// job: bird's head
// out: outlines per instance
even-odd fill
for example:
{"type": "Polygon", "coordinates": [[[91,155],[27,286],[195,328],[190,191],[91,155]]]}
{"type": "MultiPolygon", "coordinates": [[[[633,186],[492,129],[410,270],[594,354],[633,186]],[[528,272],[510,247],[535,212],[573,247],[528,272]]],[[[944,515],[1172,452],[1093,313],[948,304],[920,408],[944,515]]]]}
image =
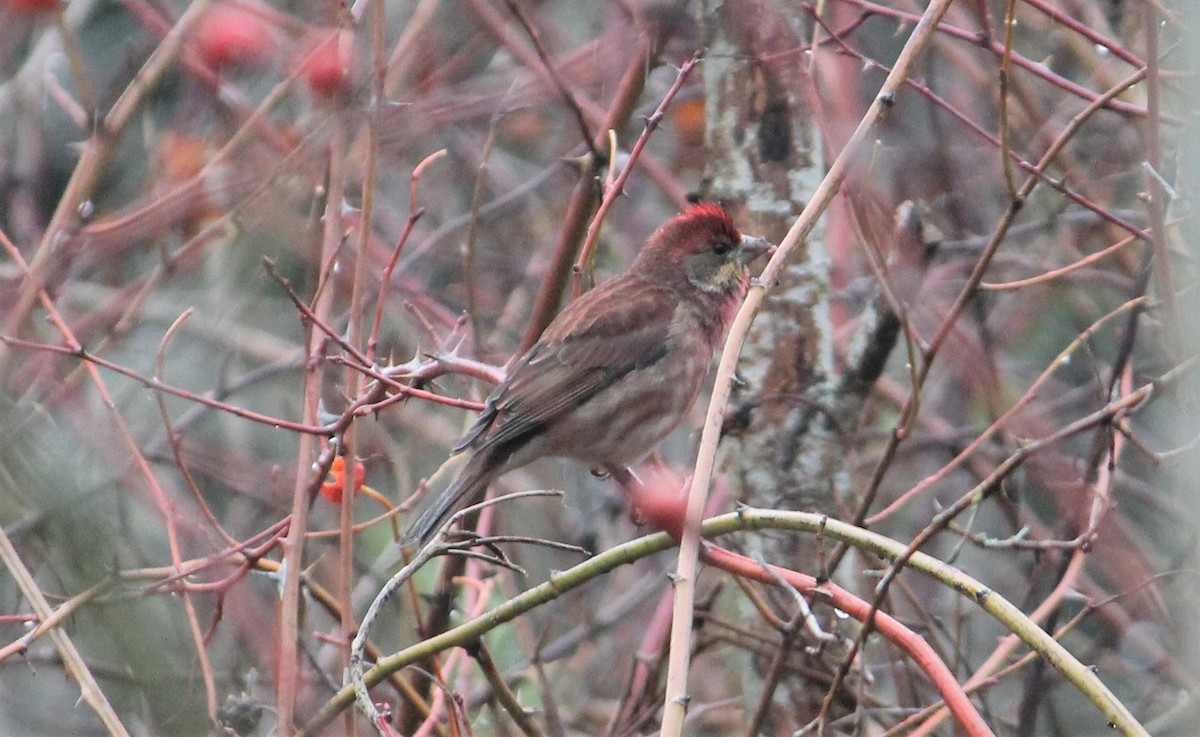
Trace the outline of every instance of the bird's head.
{"type": "Polygon", "coordinates": [[[682,280],[695,289],[707,294],[740,295],[747,283],[749,263],[770,249],[770,244],[761,238],[742,235],[727,212],[721,206],[711,203],[702,203],[693,206],[664,224],[652,235],[633,266],[634,271],[648,276],[682,284],[682,280]]]}

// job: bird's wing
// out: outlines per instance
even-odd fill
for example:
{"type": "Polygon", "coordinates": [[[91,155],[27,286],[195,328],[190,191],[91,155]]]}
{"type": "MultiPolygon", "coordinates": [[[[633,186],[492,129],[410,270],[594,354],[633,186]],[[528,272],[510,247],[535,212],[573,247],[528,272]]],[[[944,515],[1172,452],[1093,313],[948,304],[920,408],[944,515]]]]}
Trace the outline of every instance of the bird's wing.
{"type": "Polygon", "coordinates": [[[619,278],[598,287],[572,303],[551,323],[538,342],[523,356],[489,398],[483,413],[455,450],[460,451],[479,441],[485,446],[500,447],[532,436],[557,418],[590,400],[595,394],[629,372],[652,365],[667,353],[675,304],[673,293],[652,283],[619,278]]]}

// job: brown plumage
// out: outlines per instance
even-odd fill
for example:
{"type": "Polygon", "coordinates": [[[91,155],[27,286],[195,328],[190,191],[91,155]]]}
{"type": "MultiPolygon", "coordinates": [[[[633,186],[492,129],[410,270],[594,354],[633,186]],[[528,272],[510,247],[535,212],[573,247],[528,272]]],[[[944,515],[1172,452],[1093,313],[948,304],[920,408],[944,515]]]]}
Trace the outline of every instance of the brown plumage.
{"type": "Polygon", "coordinates": [[[559,314],[490,395],[477,421],[453,450],[457,453],[469,450],[472,455],[456,481],[409,528],[401,543],[426,542],[452,513],[479,500],[494,477],[546,456],[568,457],[594,467],[619,471],[643,457],[683,419],[696,399],[717,348],[748,286],[748,263],[770,247],[764,240],[742,236],[725,210],[714,204],[699,204],[667,222],[654,233],[626,272],[578,298],[559,314]]]}

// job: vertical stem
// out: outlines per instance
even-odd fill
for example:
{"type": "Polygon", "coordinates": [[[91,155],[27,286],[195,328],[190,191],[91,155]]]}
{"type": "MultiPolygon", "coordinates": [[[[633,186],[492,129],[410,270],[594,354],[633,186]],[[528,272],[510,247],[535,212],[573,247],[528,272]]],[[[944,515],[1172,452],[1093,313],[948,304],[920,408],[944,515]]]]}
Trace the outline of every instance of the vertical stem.
{"type": "Polygon", "coordinates": [[[1148,198],[1147,205],[1151,228],[1150,235],[1154,256],[1154,271],[1157,279],[1159,296],[1165,308],[1168,336],[1167,346],[1181,346],[1180,318],[1171,277],[1165,228],[1165,208],[1167,195],[1161,179],[1161,166],[1160,117],[1161,105],[1159,63],[1159,16],[1152,4],[1146,4],[1143,9],[1143,20],[1146,37],[1146,90],[1147,110],[1145,139],[1146,143],[1146,164],[1150,170],[1147,183],[1148,198]]]}
{"type": "MultiPolygon", "coordinates": [[[[386,25],[386,10],[382,0],[373,0],[368,11],[372,57],[371,96],[366,120],[366,145],[362,189],[362,198],[355,258],[355,267],[351,289],[347,343],[367,349],[363,332],[363,295],[371,234],[379,142],[377,122],[383,99],[384,60],[384,33],[386,25]]],[[[343,490],[339,512],[339,558],[337,596],[340,610],[340,640],[344,672],[349,672],[353,657],[351,644],[357,629],[353,604],[354,572],[354,548],[353,509],[355,492],[357,457],[357,423],[351,423],[343,434],[342,442],[347,472],[343,477],[343,490]]],[[[360,396],[362,375],[355,367],[346,366],[344,395],[351,399],[360,396]]],[[[353,737],[358,733],[353,709],[344,713],[344,734],[353,737]]],[[[342,204],[330,201],[327,206],[340,208],[342,204]]]]}
{"type": "Polygon", "coordinates": [[[937,25],[954,0],[933,0],[912,32],[879,93],[801,214],[783,240],[738,312],[723,351],[701,438],[675,574],[674,608],[663,718],[660,734],[664,737],[677,737],[682,734],[687,707],[687,678],[690,665],[691,637],[699,544],[699,529],[711,479],[716,448],[738,355],[754,315],[790,254],[811,231],[845,180],[851,161],[877,122],[892,105],[918,57],[931,40],[937,25]]]}
{"type": "MultiPolygon", "coordinates": [[[[314,435],[301,435],[289,531],[283,545],[285,568],[280,618],[277,700],[278,735],[284,736],[292,734],[299,683],[298,641],[300,629],[300,576],[304,565],[303,556],[309,506],[308,489],[312,482],[310,465],[316,449],[314,435]]],[[[332,270],[330,266],[338,251],[343,233],[342,219],[344,166],[344,123],[336,113],[331,123],[328,183],[323,217],[324,226],[319,261],[317,265],[319,279],[325,279],[332,270]]],[[[311,325],[306,345],[306,378],[304,398],[304,423],[318,423],[318,405],[324,377],[324,337],[311,325]]],[[[313,312],[319,319],[326,323],[332,307],[332,290],[327,283],[318,282],[313,312]]]]}

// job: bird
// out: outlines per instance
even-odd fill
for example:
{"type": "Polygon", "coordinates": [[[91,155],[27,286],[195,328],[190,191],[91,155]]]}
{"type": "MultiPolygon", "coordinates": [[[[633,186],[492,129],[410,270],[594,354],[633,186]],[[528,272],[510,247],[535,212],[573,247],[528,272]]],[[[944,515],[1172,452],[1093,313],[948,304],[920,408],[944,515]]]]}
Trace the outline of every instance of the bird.
{"type": "Polygon", "coordinates": [[[480,500],[494,478],[544,457],[563,457],[617,474],[643,458],[683,420],[696,400],[717,350],[749,286],[749,263],[772,248],[764,239],[742,235],[727,210],[708,202],[693,205],[663,224],[650,236],[626,271],[576,298],[552,320],[535,343],[515,362],[487,399],[479,417],[452,450],[452,454],[471,453],[457,479],[409,527],[400,540],[401,547],[427,544],[451,515],[480,500]]]}

